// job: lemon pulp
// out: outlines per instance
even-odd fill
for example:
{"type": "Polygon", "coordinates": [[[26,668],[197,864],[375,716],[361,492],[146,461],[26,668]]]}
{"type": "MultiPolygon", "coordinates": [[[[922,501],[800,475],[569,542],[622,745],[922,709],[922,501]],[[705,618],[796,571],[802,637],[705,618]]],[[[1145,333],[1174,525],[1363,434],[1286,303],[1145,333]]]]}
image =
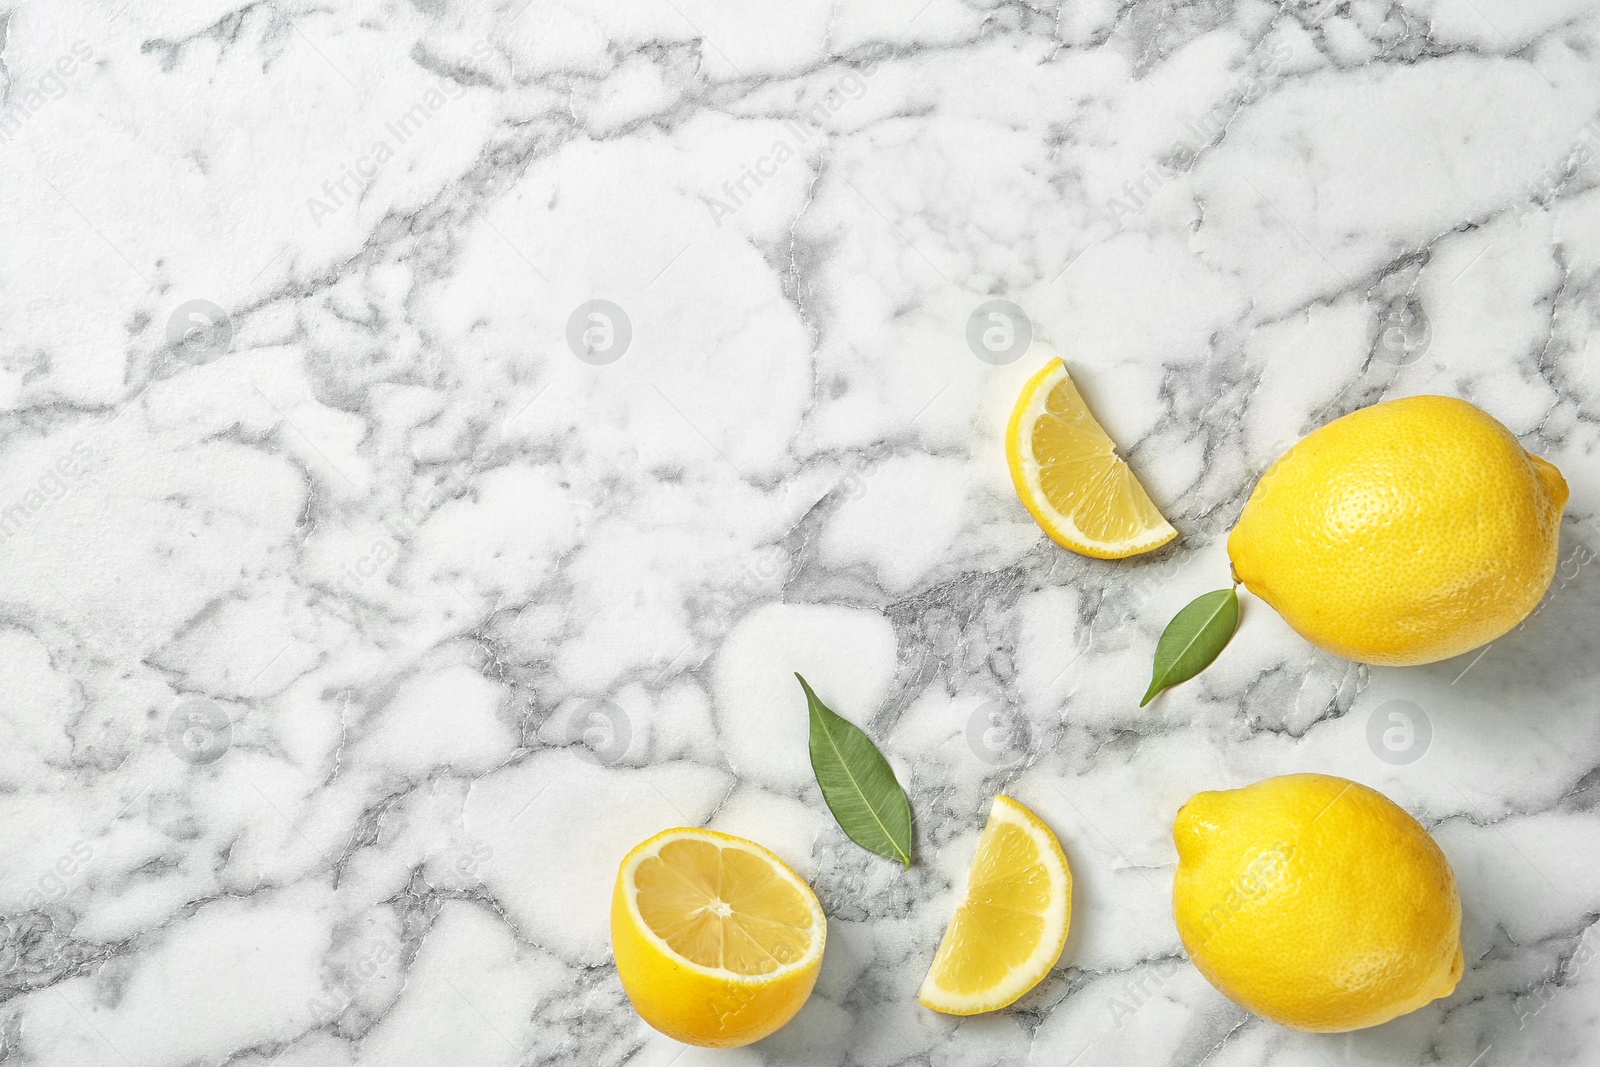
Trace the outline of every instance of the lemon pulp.
{"type": "Polygon", "coordinates": [[[811,909],[794,886],[778,876],[768,861],[746,849],[731,845],[722,847],[704,840],[686,839],[667,842],[656,855],[642,861],[634,873],[639,912],[645,923],[677,954],[703,967],[722,969],[741,975],[766,975],[804,956],[813,938],[811,909]]]}
{"type": "Polygon", "coordinates": [[[1008,467],[1020,499],[1044,531],[1061,546],[1096,558],[1121,558],[1155,549],[1176,537],[1177,531],[1167,522],[1086,405],[1061,360],[1055,358],[1025,384],[1013,410],[1006,441],[1008,467]]]}
{"type": "Polygon", "coordinates": [[[1011,798],[996,797],[970,870],[967,888],[946,931],[918,998],[924,1006],[949,1014],[968,1015],[1001,1008],[1017,1000],[1050,972],[1064,947],[1070,920],[1071,875],[1065,855],[1053,833],[1032,812],[1011,798]]]}

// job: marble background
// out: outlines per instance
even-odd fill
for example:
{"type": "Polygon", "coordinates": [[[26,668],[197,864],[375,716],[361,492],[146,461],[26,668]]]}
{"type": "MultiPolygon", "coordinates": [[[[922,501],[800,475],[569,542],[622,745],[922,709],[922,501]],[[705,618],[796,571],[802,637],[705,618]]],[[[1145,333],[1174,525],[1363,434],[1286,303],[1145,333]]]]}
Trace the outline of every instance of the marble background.
{"type": "Polygon", "coordinates": [[[0,10],[0,1057],[7,1066],[635,1065],[1527,1065],[1595,1063],[1600,1035],[1600,727],[1593,709],[1600,666],[1600,364],[1589,337],[1600,308],[1600,12],[1582,0],[1063,0],[338,0],[6,0],[0,10]],[[1252,601],[1235,644],[1202,678],[1139,710],[1156,635],[1180,604],[1227,581],[1223,540],[1256,476],[1298,434],[1372,401],[1429,391],[1472,399],[1563,469],[1572,487],[1558,580],[1536,616],[1480,653],[1421,669],[1367,669],[1315,651],[1252,601]],[[1389,1025],[1345,1036],[1302,1036],[1242,1014],[1185,962],[1169,913],[1172,815],[1191,793],[1298,769],[1341,774],[1381,788],[1429,825],[1461,877],[1468,970],[1455,995],[1389,1025]],[[790,1028],[740,1052],[685,1050],[638,1022],[609,962],[605,904],[619,857],[656,829],[695,823],[761,839],[814,881],[831,920],[818,992],[790,1028]],[[958,1022],[913,1001],[994,791],[1034,806],[1060,834],[1077,874],[1073,935],[1056,971],[1010,1011],[958,1022]],[[1136,562],[1088,561],[1045,541],[1008,486],[999,435],[1021,380],[1060,353],[1183,540],[1136,562]],[[878,738],[913,795],[919,862],[907,873],[843,840],[810,779],[797,670],[878,738]]]}

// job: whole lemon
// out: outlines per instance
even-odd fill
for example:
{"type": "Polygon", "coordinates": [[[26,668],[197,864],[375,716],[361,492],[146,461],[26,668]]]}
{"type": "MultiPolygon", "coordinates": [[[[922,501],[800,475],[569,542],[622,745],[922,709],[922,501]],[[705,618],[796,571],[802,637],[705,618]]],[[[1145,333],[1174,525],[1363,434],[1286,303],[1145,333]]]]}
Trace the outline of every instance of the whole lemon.
{"type": "Polygon", "coordinates": [[[1255,488],[1227,542],[1236,577],[1313,644],[1349,659],[1380,665],[1423,664],[1458,655],[1509,632],[1534,609],[1548,587],[1557,564],[1559,525],[1569,490],[1557,467],[1525,451],[1504,425],[1466,401],[1438,396],[1419,396],[1378,403],[1335,420],[1303,438],[1269,469],[1255,488]]]}
{"type": "Polygon", "coordinates": [[[1173,830],[1179,858],[1173,894],[1175,920],[1190,958],[1207,980],[1236,1004],[1276,1023],[1302,1031],[1341,1032],[1380,1024],[1453,992],[1465,962],[1459,936],[1461,909],[1453,872],[1436,843],[1409,814],[1375,790],[1341,778],[1315,774],[1293,774],[1264,780],[1242,789],[1198,793],[1179,810],[1173,830]]]}

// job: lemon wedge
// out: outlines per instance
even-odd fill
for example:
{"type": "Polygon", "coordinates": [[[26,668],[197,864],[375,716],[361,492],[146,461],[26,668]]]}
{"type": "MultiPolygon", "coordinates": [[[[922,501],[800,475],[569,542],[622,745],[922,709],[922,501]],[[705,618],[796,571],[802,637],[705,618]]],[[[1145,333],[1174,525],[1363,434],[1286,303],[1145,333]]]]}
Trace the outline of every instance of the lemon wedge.
{"type": "Polygon", "coordinates": [[[1006,456],[1013,483],[1023,504],[1053,541],[1065,548],[1096,558],[1118,559],[1153,550],[1177,537],[1177,530],[1167,522],[1092,415],[1060,359],[1053,359],[1027,382],[1017,400],[1006,433],[1006,456]]]}
{"type": "Polygon", "coordinates": [[[945,1014],[970,1015],[1002,1008],[1019,999],[1047,975],[1062,953],[1070,923],[1072,879],[1066,857],[1054,833],[1025,806],[1003,795],[995,797],[970,870],[967,888],[944,935],[918,997],[922,1005],[945,1014]]]}
{"type": "Polygon", "coordinates": [[[622,987],[642,1018],[657,1030],[681,1042],[706,1047],[737,1047],[773,1033],[797,1014],[812,991],[821,964],[826,932],[826,918],[812,889],[777,856],[755,842],[705,829],[677,828],[658,834],[633,849],[623,860],[614,889],[611,916],[613,950],[622,987]]]}

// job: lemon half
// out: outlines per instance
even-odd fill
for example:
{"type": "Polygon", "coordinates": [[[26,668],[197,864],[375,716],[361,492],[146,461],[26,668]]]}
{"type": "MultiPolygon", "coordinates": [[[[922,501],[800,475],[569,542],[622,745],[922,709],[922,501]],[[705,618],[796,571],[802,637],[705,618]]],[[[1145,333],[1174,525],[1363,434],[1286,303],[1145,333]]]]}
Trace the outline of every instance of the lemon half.
{"type": "Polygon", "coordinates": [[[613,895],[611,922],[613,949],[622,986],[638,1013],[654,1028],[678,1041],[704,1047],[734,1047],[749,1044],[776,1031],[798,1013],[813,989],[822,959],[826,933],[826,919],[814,892],[781,859],[755,842],[705,829],[677,828],[658,834],[633,849],[621,863],[613,895]]]}

